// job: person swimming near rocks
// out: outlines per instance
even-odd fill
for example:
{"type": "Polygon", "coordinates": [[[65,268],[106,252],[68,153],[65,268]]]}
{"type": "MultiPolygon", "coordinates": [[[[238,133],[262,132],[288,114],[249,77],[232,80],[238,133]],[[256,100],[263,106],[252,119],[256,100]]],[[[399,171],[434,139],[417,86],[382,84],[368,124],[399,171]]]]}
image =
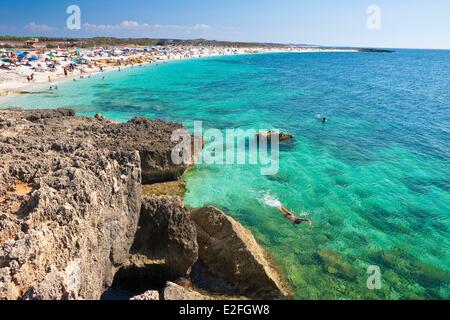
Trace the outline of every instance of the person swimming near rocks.
{"type": "Polygon", "coordinates": [[[324,123],[324,124],[328,122],[328,119],[325,117],[322,118],[322,123],[324,123]]]}
{"type": "Polygon", "coordinates": [[[296,217],[294,213],[291,212],[286,208],[282,205],[281,204],[278,208],[278,209],[283,215],[286,218],[296,225],[306,222],[310,224],[311,227],[312,225],[312,220],[308,218],[302,218],[296,217]]]}
{"type": "Polygon", "coordinates": [[[310,223],[311,227],[313,223],[311,219],[307,218],[302,218],[296,217],[294,213],[290,211],[278,200],[274,198],[269,196],[265,196],[264,199],[264,203],[267,205],[278,209],[282,215],[293,223],[293,224],[298,225],[304,222],[310,223]]]}

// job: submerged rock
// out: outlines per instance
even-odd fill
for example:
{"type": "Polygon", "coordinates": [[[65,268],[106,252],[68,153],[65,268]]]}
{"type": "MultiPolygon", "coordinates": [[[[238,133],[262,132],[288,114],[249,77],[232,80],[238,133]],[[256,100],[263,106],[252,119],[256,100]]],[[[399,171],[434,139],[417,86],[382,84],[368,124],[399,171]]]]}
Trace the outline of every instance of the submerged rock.
{"type": "Polygon", "coordinates": [[[259,246],[251,233],[236,221],[219,210],[213,207],[206,207],[200,209],[192,210],[191,214],[192,220],[196,223],[199,247],[199,259],[213,276],[218,277],[224,281],[224,288],[229,287],[233,288],[234,294],[259,299],[281,299],[289,297],[291,292],[271,263],[267,253],[259,246]]]}
{"type": "MultiPolygon", "coordinates": [[[[387,266],[396,272],[395,273],[405,278],[412,279],[416,282],[425,287],[434,288],[439,288],[450,283],[450,272],[444,269],[441,269],[437,267],[423,262],[419,259],[411,254],[403,250],[398,249],[396,250],[391,250],[375,253],[375,263],[387,266]]],[[[448,298],[445,296],[440,296],[437,293],[436,297],[437,299],[448,298]]]]}
{"type": "Polygon", "coordinates": [[[350,263],[346,261],[336,253],[333,251],[325,249],[321,249],[318,253],[318,257],[322,264],[324,271],[346,280],[352,281],[356,281],[357,277],[357,271],[350,263]]]}
{"type": "Polygon", "coordinates": [[[177,181],[169,182],[157,183],[149,185],[144,185],[142,188],[142,193],[144,197],[159,196],[167,196],[184,197],[186,190],[186,182],[181,179],[177,181]]]}

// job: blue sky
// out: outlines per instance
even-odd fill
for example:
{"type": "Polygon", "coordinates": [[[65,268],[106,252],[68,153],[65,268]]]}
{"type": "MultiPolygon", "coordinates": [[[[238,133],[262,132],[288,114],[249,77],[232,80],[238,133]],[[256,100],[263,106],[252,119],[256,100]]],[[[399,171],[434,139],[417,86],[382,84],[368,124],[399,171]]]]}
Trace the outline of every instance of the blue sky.
{"type": "Polygon", "coordinates": [[[267,0],[92,0],[21,0],[2,3],[0,11],[0,35],[35,35],[81,37],[99,36],[173,38],[189,39],[202,38],[224,40],[319,44],[323,45],[404,48],[450,48],[450,0],[267,0]],[[68,16],[65,9],[73,3],[81,8],[81,30],[69,30],[65,27],[68,16]],[[381,10],[381,29],[374,30],[368,29],[366,23],[368,18],[367,9],[371,5],[377,5],[381,10]]]}

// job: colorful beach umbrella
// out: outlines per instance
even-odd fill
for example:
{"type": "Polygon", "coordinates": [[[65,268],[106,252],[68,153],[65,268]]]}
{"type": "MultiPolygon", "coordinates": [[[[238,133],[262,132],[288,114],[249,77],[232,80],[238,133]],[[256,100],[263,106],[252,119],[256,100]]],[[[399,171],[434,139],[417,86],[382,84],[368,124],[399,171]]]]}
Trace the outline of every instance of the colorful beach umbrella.
{"type": "Polygon", "coordinates": [[[12,60],[8,58],[2,58],[1,60],[2,62],[13,63],[13,60],[12,60]]]}

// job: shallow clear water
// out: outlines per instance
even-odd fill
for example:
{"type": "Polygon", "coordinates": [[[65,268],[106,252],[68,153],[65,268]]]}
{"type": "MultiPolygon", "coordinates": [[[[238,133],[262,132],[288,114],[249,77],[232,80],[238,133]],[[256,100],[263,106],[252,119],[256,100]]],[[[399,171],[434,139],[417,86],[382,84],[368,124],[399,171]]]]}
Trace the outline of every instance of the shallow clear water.
{"type": "Polygon", "coordinates": [[[403,299],[426,298],[450,299],[450,51],[412,51],[402,50],[394,54],[325,53],[301,54],[276,54],[211,58],[148,66],[105,74],[106,80],[102,81],[99,76],[89,80],[60,84],[57,92],[42,91],[34,94],[0,100],[0,106],[45,107],[69,106],[86,115],[101,113],[113,119],[123,121],[138,115],[179,121],[191,128],[194,120],[202,120],[205,128],[276,128],[294,133],[296,142],[282,148],[280,170],[276,176],[262,176],[258,166],[201,165],[186,175],[188,183],[187,204],[194,207],[211,204],[221,207],[253,231],[258,241],[269,250],[284,272],[299,299],[403,299]],[[312,229],[306,225],[294,227],[264,200],[276,198],[295,212],[307,211],[314,222],[312,229]],[[373,291],[366,288],[368,265],[380,266],[382,274],[382,289],[373,291]],[[330,120],[325,126],[318,119],[319,115],[326,115],[330,120]]]}

